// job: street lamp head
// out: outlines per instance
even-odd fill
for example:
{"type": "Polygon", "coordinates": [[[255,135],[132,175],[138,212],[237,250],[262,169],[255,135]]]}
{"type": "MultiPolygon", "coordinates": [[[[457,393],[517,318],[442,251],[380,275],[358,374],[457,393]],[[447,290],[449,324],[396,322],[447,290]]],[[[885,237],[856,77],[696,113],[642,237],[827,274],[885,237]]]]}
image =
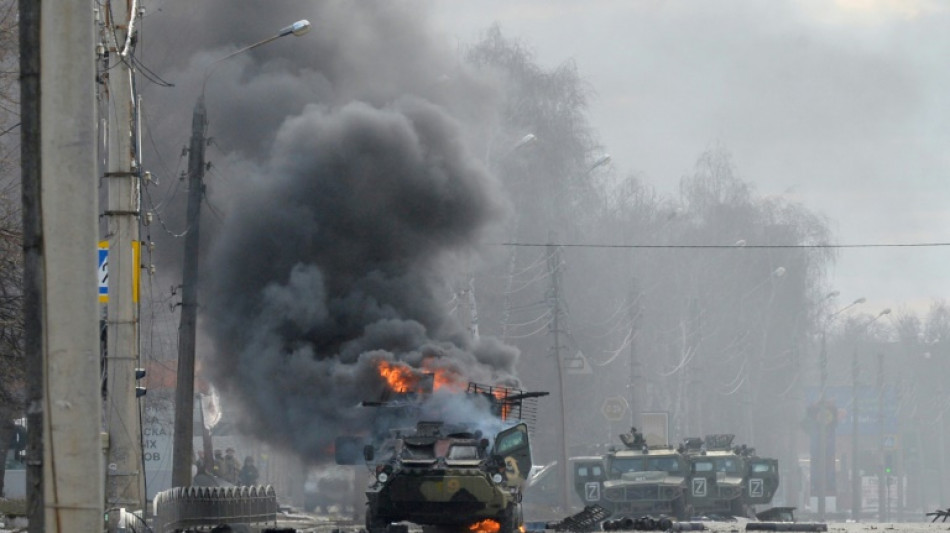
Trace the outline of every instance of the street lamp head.
{"type": "Polygon", "coordinates": [[[887,315],[891,313],[891,309],[890,308],[886,308],[880,312],[878,316],[882,316],[887,315]]]}
{"type": "Polygon", "coordinates": [[[840,295],[840,291],[836,290],[829,293],[825,296],[825,299],[830,299],[838,297],[840,295]]]}
{"type": "Polygon", "coordinates": [[[311,23],[307,19],[302,19],[280,30],[279,35],[280,37],[292,34],[295,36],[300,36],[310,31],[311,27],[311,23]]]}
{"type": "Polygon", "coordinates": [[[853,301],[852,305],[856,305],[865,303],[867,301],[865,297],[861,297],[853,301]]]}
{"type": "Polygon", "coordinates": [[[786,274],[786,270],[785,268],[780,266],[775,269],[772,274],[776,277],[782,277],[786,274]]]}
{"type": "Polygon", "coordinates": [[[293,35],[297,36],[305,34],[310,30],[311,26],[310,22],[306,19],[302,19],[280,30],[277,34],[239,49],[210,63],[206,68],[201,91],[198,103],[203,106],[203,103],[207,81],[220,63],[237,55],[248,51],[269,43],[275,40],[288,35],[293,35]]]}
{"type": "Polygon", "coordinates": [[[533,143],[537,141],[537,137],[532,133],[528,133],[521,138],[514,146],[511,150],[516,150],[526,146],[533,143]]]}

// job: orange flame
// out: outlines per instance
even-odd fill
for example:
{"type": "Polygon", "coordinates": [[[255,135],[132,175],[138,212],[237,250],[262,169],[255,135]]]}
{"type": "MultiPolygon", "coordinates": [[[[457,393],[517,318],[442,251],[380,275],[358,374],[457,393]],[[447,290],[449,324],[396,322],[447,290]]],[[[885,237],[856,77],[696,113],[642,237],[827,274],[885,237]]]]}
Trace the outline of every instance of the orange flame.
{"type": "Polygon", "coordinates": [[[395,364],[384,361],[380,361],[378,366],[380,374],[386,381],[390,388],[397,393],[405,393],[415,389],[418,385],[419,379],[410,367],[400,364],[395,364]]]}
{"type": "Polygon", "coordinates": [[[500,523],[491,519],[486,519],[469,526],[468,530],[474,533],[498,533],[500,530],[500,523]]]}
{"type": "Polygon", "coordinates": [[[402,362],[389,362],[381,359],[378,363],[379,374],[386,382],[392,391],[398,393],[407,393],[411,392],[422,393],[432,392],[444,388],[452,392],[462,392],[466,389],[467,381],[453,369],[435,366],[430,359],[424,359],[422,365],[422,369],[413,368],[402,362]]]}
{"type": "Polygon", "coordinates": [[[465,389],[467,383],[460,375],[453,370],[442,367],[437,367],[432,363],[433,359],[429,358],[423,360],[422,365],[426,372],[433,375],[433,390],[438,390],[442,388],[446,388],[454,392],[460,392],[465,389]]]}
{"type": "Polygon", "coordinates": [[[493,393],[496,399],[500,401],[501,409],[501,420],[507,420],[511,409],[511,405],[504,400],[507,398],[507,389],[501,388],[496,388],[493,393]]]}

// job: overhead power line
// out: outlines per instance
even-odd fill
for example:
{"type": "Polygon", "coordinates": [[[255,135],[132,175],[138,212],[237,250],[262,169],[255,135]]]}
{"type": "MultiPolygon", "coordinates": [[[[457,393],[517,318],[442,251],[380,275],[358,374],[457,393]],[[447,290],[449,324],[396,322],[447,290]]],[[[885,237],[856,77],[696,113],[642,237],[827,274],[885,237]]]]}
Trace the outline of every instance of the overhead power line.
{"type": "Polygon", "coordinates": [[[489,243],[494,246],[525,247],[538,247],[555,246],[567,248],[636,249],[833,249],[856,248],[906,248],[945,247],[950,246],[950,242],[891,243],[875,243],[831,244],[827,243],[815,244],[764,244],[760,245],[746,244],[719,245],[713,244],[620,244],[598,243],[544,243],[522,242],[504,242],[500,243],[489,243]]]}

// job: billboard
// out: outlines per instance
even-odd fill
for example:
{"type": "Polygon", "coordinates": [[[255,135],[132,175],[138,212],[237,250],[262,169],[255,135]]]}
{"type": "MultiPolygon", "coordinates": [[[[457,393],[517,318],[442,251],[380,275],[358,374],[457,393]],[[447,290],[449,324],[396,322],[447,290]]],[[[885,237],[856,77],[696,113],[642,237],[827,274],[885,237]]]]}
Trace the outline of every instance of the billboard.
{"type": "MultiPolygon", "coordinates": [[[[854,399],[856,399],[858,415],[858,436],[874,436],[882,433],[881,420],[883,414],[883,433],[895,434],[898,429],[898,406],[897,395],[894,387],[886,386],[879,390],[876,386],[866,385],[859,385],[855,391],[851,386],[841,386],[825,387],[825,399],[836,407],[836,422],[835,435],[850,436],[853,432],[854,399]],[[879,403],[879,391],[882,395],[883,403],[879,403]]],[[[807,405],[812,405],[816,403],[820,395],[819,387],[806,387],[805,392],[807,405]]]]}
{"type": "Polygon", "coordinates": [[[645,438],[649,446],[658,445],[666,445],[670,444],[669,437],[669,413],[663,412],[646,412],[640,414],[641,431],[645,438]]]}

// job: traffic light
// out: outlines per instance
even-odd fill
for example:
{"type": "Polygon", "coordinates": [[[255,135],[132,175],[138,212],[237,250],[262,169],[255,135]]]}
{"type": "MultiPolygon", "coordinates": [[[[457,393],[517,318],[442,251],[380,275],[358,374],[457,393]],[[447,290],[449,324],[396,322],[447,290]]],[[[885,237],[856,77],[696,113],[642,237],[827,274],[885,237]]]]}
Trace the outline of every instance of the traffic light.
{"type": "Polygon", "coordinates": [[[892,473],[894,465],[894,454],[891,450],[884,453],[884,470],[885,474],[889,475],[892,473]]]}
{"type": "MultiPolygon", "coordinates": [[[[146,395],[147,389],[143,386],[135,386],[135,393],[136,399],[146,395]]],[[[134,370],[135,374],[135,379],[136,381],[140,380],[146,376],[146,370],[142,368],[137,368],[134,370]]]]}

